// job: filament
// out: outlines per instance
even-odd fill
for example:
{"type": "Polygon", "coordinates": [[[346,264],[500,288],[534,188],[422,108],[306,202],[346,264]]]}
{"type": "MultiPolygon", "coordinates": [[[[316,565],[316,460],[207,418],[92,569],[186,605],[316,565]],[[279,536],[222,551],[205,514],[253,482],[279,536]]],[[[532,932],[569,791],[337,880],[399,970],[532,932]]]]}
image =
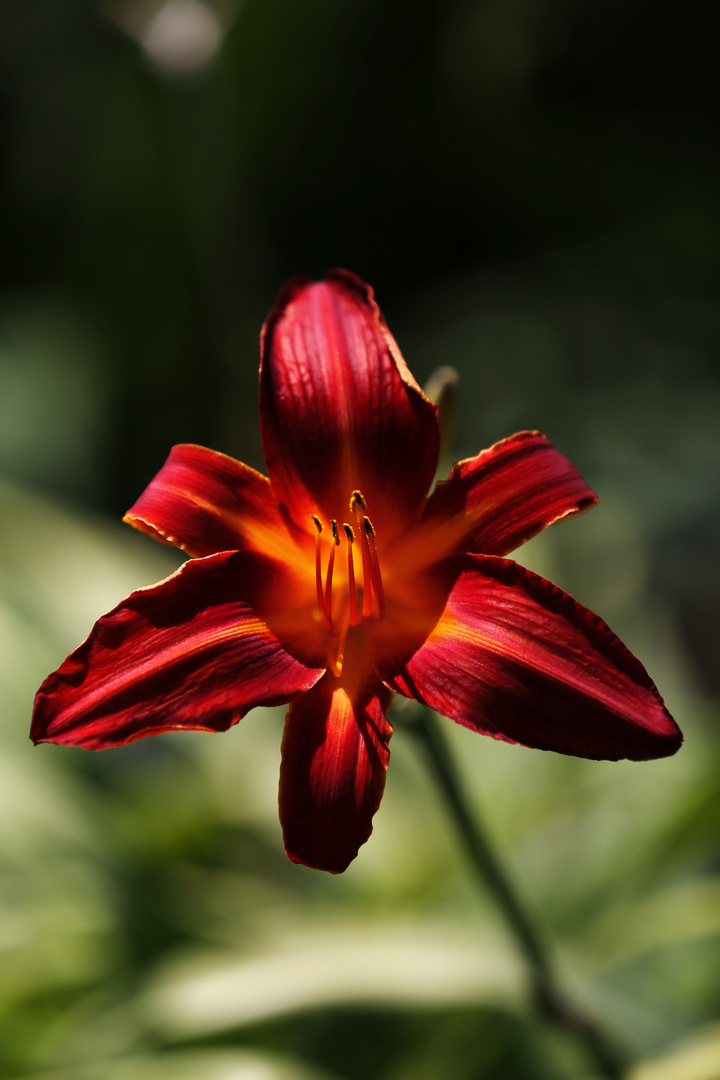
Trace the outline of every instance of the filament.
{"type": "Polygon", "coordinates": [[[354,565],[353,552],[354,532],[349,524],[345,523],[343,525],[347,540],[347,564],[350,618],[350,625],[357,626],[359,622],[358,613],[354,565]]]}
{"type": "Polygon", "coordinates": [[[343,670],[346,641],[350,623],[346,620],[343,626],[338,643],[336,651],[330,653],[329,658],[329,667],[334,677],[339,678],[343,670]]]}
{"type": "Polygon", "coordinates": [[[385,602],[384,591],[377,552],[374,527],[366,515],[363,519],[363,535],[366,539],[369,550],[373,588],[376,596],[378,607],[378,619],[383,617],[385,609],[385,602]]]}
{"type": "Polygon", "coordinates": [[[366,502],[360,490],[354,490],[350,500],[350,510],[354,512],[360,543],[363,572],[363,593],[362,620],[368,620],[372,614],[372,567],[371,556],[363,521],[363,513],[366,509],[366,502]]]}
{"type": "Polygon", "coordinates": [[[315,547],[315,561],[317,602],[324,628],[327,632],[331,632],[331,627],[326,599],[323,591],[322,578],[321,551],[321,541],[320,537],[322,530],[322,524],[317,514],[311,515],[316,528],[315,547]]]}
{"type": "Polygon", "coordinates": [[[331,534],[326,572],[323,576],[322,555],[323,543],[321,537],[323,526],[318,514],[311,515],[316,530],[315,541],[315,570],[317,603],[324,631],[334,641],[328,641],[328,667],[333,676],[339,678],[342,672],[349,629],[375,617],[382,618],[385,610],[385,597],[376,545],[375,529],[366,514],[366,500],[358,489],[352,492],[349,509],[355,518],[357,533],[349,523],[343,523],[347,547],[347,604],[341,602],[333,624],[333,583],[337,549],[342,541],[337,519],[330,520],[331,534]],[[354,544],[359,539],[362,562],[362,611],[359,610],[355,571],[354,544]]]}
{"type": "Polygon", "coordinates": [[[324,602],[328,617],[329,631],[332,632],[332,590],[335,555],[336,547],[340,544],[340,539],[338,531],[337,520],[331,519],[332,542],[330,548],[325,587],[324,602]]]}

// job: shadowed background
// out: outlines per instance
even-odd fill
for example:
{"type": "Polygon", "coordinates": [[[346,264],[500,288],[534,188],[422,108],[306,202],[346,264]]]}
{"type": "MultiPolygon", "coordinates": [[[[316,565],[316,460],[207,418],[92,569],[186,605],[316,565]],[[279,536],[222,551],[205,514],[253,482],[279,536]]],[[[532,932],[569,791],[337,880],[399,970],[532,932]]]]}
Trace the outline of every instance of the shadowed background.
{"type": "Polygon", "coordinates": [[[530,910],[553,942],[567,981],[637,1061],[632,1080],[718,1080],[720,1055],[720,737],[720,379],[718,78],[711,5],[660,0],[216,0],[23,1],[0,12],[0,958],[0,1075],[38,1080],[436,1080],[591,1080],[580,1049],[534,1019],[520,965],[493,903],[479,895],[398,710],[387,792],[370,841],[345,876],[335,879],[289,864],[282,852],[276,802],[282,713],[258,710],[225,736],[167,736],[96,756],[26,741],[35,687],[87,633],[94,620],[134,588],[164,577],[181,560],[117,523],[178,442],[200,442],[263,468],[257,412],[258,330],[286,277],[345,265],[371,282],[410,367],[422,382],[442,363],[461,373],[453,460],[524,427],[539,428],[579,467],[600,496],[600,507],[537,538],[517,556],[599,612],[645,662],[688,737],[677,759],[646,765],[587,763],[495,743],[445,725],[474,801],[530,910]]]}

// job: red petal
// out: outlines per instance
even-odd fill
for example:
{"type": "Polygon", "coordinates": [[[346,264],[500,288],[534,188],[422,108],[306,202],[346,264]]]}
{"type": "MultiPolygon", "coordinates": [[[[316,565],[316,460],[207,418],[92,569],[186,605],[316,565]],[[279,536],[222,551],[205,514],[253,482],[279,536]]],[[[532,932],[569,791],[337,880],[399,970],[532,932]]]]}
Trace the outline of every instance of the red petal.
{"type": "Polygon", "coordinates": [[[255,705],[282,704],[313,685],[321,675],[325,663],[303,652],[313,646],[307,634],[283,645],[257,613],[275,588],[280,588],[277,566],[251,553],[223,553],[185,564],[175,574],[153,587],[137,591],[97,623],[86,641],[44,682],[36,697],[31,736],[34,742],[50,741],[97,750],[122,745],[139,738],[175,729],[225,731],[255,705]]]}
{"type": "Polygon", "coordinates": [[[124,518],[127,523],[166,543],[173,544],[192,556],[206,556],[217,552],[250,547],[261,551],[289,540],[277,507],[269,480],[261,474],[232,458],[200,446],[184,444],[173,447],[166,463],[124,518]]]}
{"type": "Polygon", "coordinates": [[[533,747],[597,759],[648,759],[670,755],[678,749],[683,738],[646,671],[599,617],[584,608],[557,587],[511,561],[493,557],[469,556],[447,562],[453,577],[445,613],[425,643],[407,663],[400,674],[386,680],[392,688],[425,703],[459,723],[481,733],[533,747]]]}
{"type": "Polygon", "coordinates": [[[389,758],[389,741],[393,728],[383,713],[391,695],[375,680],[356,695],[349,694],[339,681],[328,673],[313,689],[293,702],[287,715],[282,751],[280,782],[280,814],[287,854],[293,860],[315,868],[337,873],[344,871],[372,832],[372,818],[381,801],[389,758]]]}
{"type": "Polygon", "coordinates": [[[539,432],[526,431],[511,436],[476,456],[454,465],[448,481],[439,483],[428,501],[422,524],[440,524],[455,541],[455,549],[496,555],[505,555],[552,523],[566,516],[584,511],[597,503],[597,498],[575,467],[539,432]]]}
{"type": "Polygon", "coordinates": [[[335,271],[323,283],[297,279],[286,287],[266,323],[263,334],[260,392],[262,433],[265,458],[275,493],[296,521],[306,527],[309,514],[316,511],[325,519],[348,519],[348,503],[354,488],[363,491],[373,523],[382,526],[417,516],[432,481],[437,460],[439,439],[436,411],[412,377],[367,285],[346,271],[335,271]]]}

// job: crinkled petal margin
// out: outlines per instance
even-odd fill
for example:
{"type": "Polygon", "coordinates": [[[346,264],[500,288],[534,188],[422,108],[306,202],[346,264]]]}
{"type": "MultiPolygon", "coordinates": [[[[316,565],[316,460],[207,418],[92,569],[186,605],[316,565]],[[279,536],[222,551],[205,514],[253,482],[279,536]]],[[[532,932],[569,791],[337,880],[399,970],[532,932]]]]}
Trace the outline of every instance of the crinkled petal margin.
{"type": "Polygon", "coordinates": [[[325,668],[281,644],[259,613],[277,572],[271,562],[248,552],[226,552],[184,564],[176,573],[153,587],[139,590],[98,621],[86,641],[42,685],[36,697],[30,737],[36,742],[53,742],[96,750],[123,745],[140,738],[172,730],[225,731],[254,706],[283,704],[312,687],[325,668]]]}
{"type": "Polygon", "coordinates": [[[363,491],[374,524],[385,530],[419,516],[437,464],[439,437],[436,410],[411,375],[374,300],[371,288],[347,271],[334,271],[322,282],[295,279],[282,292],[263,329],[260,383],[261,428],[266,465],[278,501],[301,527],[307,527],[311,512],[342,521],[348,515],[348,501],[354,488],[363,491]]]}
{"type": "Polygon", "coordinates": [[[250,548],[262,551],[288,545],[288,535],[277,507],[269,480],[261,474],[232,458],[201,446],[182,444],[173,447],[165,464],[124,518],[127,523],[161,541],[178,547],[193,557],[203,557],[222,551],[250,548]]]}
{"type": "Polygon", "coordinates": [[[432,633],[399,672],[384,674],[387,685],[477,732],[524,745],[594,759],[651,759],[675,754],[682,742],[682,735],[645,669],[599,617],[549,582],[509,560],[494,557],[468,556],[450,560],[438,571],[448,578],[448,599],[444,613],[432,633]]]}
{"type": "Polygon", "coordinates": [[[583,512],[598,503],[597,497],[579,472],[539,431],[524,431],[504,439],[476,456],[455,464],[447,481],[439,483],[427,503],[421,522],[420,535],[439,529],[456,550],[492,555],[505,555],[551,524],[567,516],[583,512]]]}

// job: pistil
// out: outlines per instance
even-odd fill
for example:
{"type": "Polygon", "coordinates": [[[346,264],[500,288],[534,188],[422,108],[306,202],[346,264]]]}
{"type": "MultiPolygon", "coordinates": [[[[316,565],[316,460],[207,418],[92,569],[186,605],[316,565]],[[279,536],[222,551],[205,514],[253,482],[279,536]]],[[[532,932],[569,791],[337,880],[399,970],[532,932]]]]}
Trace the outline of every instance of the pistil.
{"type": "MultiPolygon", "coordinates": [[[[363,522],[363,536],[369,551],[373,589],[376,597],[378,607],[377,618],[383,618],[385,608],[384,588],[381,575],[375,539],[375,530],[369,518],[364,515],[363,522]]],[[[366,607],[363,603],[363,613],[366,607]]]]}
{"type": "Polygon", "coordinates": [[[355,537],[352,527],[348,524],[344,522],[343,526],[347,540],[347,565],[350,619],[350,626],[357,626],[359,623],[354,566],[353,551],[353,545],[355,537]]]}

